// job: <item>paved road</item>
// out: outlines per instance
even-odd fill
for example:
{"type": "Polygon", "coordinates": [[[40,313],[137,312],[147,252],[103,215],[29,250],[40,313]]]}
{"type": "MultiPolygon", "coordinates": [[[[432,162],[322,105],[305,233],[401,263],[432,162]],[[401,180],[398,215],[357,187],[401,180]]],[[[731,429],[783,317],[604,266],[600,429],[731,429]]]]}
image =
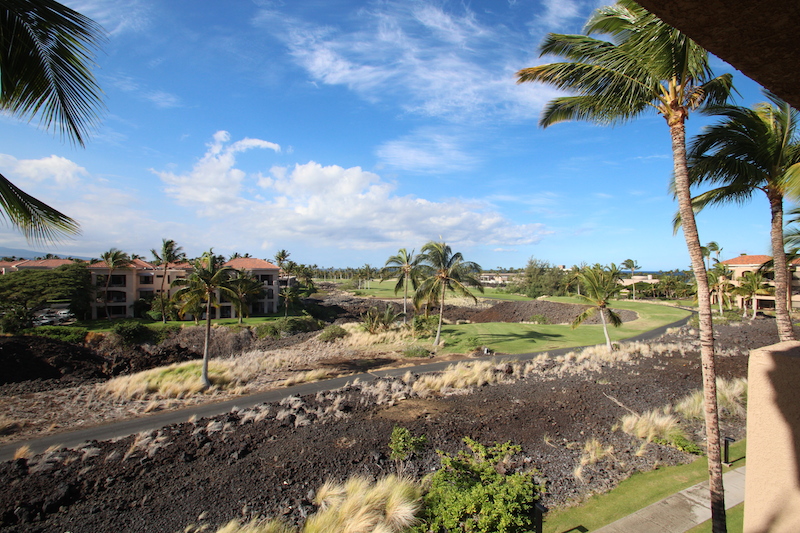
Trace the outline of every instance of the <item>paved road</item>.
{"type": "MultiPolygon", "coordinates": [[[[123,437],[140,432],[153,430],[175,423],[186,422],[193,416],[197,418],[211,417],[228,412],[234,407],[247,408],[263,403],[277,402],[288,396],[314,394],[318,392],[336,389],[357,378],[363,381],[371,381],[380,377],[393,376],[401,376],[408,371],[418,373],[440,371],[453,362],[441,362],[408,367],[380,370],[283,388],[271,390],[222,402],[199,405],[183,409],[155,414],[72,431],[54,434],[32,440],[16,442],[0,446],[0,461],[7,461],[11,459],[18,448],[24,445],[28,445],[33,453],[40,453],[52,446],[75,448],[88,441],[102,441],[123,437]]],[[[689,321],[688,317],[674,323],[666,325],[625,340],[625,342],[652,340],[665,333],[668,328],[680,326],[689,321]]],[[[516,360],[527,360],[538,356],[540,352],[507,356],[516,360]]],[[[547,351],[552,355],[557,356],[582,347],[573,347],[547,351]]],[[[474,360],[490,359],[498,356],[488,356],[474,360]]]]}

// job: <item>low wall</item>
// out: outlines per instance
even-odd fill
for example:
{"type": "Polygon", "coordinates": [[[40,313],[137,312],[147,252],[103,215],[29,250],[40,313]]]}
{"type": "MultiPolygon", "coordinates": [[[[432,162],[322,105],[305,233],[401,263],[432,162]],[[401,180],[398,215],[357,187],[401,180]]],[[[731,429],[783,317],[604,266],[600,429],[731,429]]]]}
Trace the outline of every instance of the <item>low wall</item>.
{"type": "Polygon", "coordinates": [[[793,533],[800,532],[800,443],[800,342],[793,341],[780,343],[751,351],[749,359],[748,386],[747,435],[744,526],[744,533],[793,533]]]}

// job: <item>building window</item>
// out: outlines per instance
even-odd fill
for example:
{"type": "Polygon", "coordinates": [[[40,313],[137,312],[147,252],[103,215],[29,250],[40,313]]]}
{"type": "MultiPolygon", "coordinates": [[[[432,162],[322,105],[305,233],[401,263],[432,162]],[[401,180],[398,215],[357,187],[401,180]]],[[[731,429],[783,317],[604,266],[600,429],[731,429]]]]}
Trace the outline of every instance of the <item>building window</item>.
{"type": "Polygon", "coordinates": [[[259,280],[269,285],[272,285],[273,283],[274,276],[272,275],[265,275],[263,274],[259,276],[259,280]]]}
{"type": "Polygon", "coordinates": [[[232,310],[231,306],[222,306],[220,309],[220,317],[223,318],[231,318],[232,316],[232,310]]]}
{"type": "Polygon", "coordinates": [[[274,297],[274,293],[273,289],[268,289],[267,292],[267,299],[273,299],[274,297]]]}
{"type": "Polygon", "coordinates": [[[127,296],[125,292],[121,291],[117,291],[109,290],[106,299],[106,301],[115,303],[119,303],[126,302],[126,298],[127,296]]]}
{"type": "Polygon", "coordinates": [[[142,275],[140,276],[139,277],[139,283],[143,285],[152,284],[154,283],[154,279],[153,276],[149,275],[142,275]]]}
{"type": "Polygon", "coordinates": [[[127,276],[124,274],[115,274],[111,276],[109,287],[126,287],[126,282],[127,276]]]}

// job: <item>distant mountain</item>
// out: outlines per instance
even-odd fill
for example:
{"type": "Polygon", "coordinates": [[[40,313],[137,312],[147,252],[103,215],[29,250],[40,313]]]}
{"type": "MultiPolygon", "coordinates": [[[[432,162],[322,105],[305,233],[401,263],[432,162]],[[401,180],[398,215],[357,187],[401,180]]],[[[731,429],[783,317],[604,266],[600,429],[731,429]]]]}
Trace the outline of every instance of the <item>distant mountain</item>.
{"type": "MultiPolygon", "coordinates": [[[[29,250],[4,247],[0,246],[0,257],[15,257],[25,259],[33,259],[37,257],[43,257],[50,253],[55,256],[61,258],[65,258],[70,257],[66,254],[62,254],[51,252],[38,252],[29,250]]],[[[71,256],[77,258],[87,260],[92,259],[89,257],[71,256]]]]}

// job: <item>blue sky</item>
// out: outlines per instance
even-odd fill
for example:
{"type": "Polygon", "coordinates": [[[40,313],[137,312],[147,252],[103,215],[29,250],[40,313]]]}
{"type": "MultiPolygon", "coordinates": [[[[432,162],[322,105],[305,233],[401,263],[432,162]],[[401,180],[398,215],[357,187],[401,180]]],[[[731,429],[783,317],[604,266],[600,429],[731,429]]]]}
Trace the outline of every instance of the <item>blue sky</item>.
{"type": "MultiPolygon", "coordinates": [[[[29,124],[0,115],[0,171],[20,187],[80,221],[81,236],[49,247],[31,246],[9,226],[0,226],[0,246],[95,257],[112,247],[147,256],[165,238],[175,239],[193,257],[212,246],[217,254],[248,253],[265,259],[286,248],[296,262],[332,266],[381,265],[400,248],[418,249],[429,240],[442,240],[485,268],[523,266],[530,256],[556,264],[605,263],[634,259],[646,270],[688,268],[689,261],[682,235],[672,236],[671,222],[676,206],[667,189],[672,163],[668,129],[663,119],[651,114],[624,126],[605,128],[582,123],[565,123],[543,130],[536,125],[543,105],[559,93],[538,84],[515,85],[515,71],[547,61],[535,52],[546,32],[578,33],[590,12],[604,2],[565,0],[401,1],[310,0],[296,1],[76,0],[64,3],[100,22],[109,33],[94,71],[107,99],[102,124],[83,150],[29,124]]],[[[746,253],[769,253],[769,212],[766,200],[757,196],[749,206],[711,209],[698,215],[701,242],[718,241],[724,259],[746,253]]],[[[743,106],[763,100],[756,84],[715,58],[715,73],[732,72],[743,106]]],[[[688,121],[688,134],[696,133],[708,119],[695,115],[688,121]]]]}

